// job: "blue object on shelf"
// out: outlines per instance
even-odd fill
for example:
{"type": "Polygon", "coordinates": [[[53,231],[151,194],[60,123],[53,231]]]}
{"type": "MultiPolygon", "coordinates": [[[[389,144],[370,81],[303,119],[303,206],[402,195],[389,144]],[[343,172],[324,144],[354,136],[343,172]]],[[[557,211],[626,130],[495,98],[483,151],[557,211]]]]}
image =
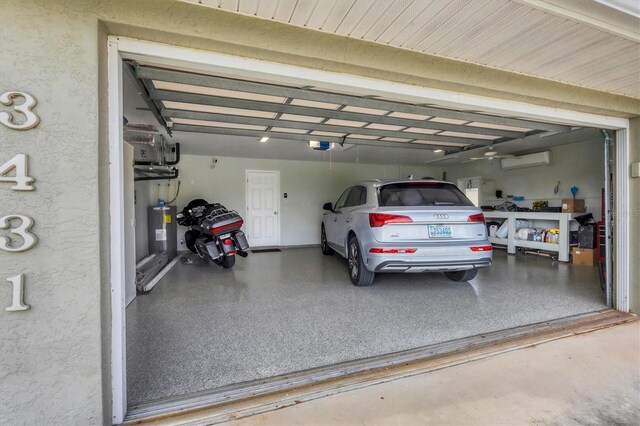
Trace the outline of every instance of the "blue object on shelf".
{"type": "Polygon", "coordinates": [[[577,192],[578,194],[579,188],[575,186],[574,186],[570,188],[570,190],[572,194],[574,199],[575,199],[577,192]]]}
{"type": "Polygon", "coordinates": [[[524,201],[525,197],[523,196],[513,196],[512,200],[513,199],[515,201],[524,201]]]}

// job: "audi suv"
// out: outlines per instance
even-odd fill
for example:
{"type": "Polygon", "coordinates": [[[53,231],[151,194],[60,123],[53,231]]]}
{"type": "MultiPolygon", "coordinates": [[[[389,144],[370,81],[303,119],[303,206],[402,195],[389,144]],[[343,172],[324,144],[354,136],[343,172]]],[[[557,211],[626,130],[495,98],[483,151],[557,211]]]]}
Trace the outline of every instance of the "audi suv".
{"type": "Polygon", "coordinates": [[[376,273],[400,273],[443,272],[450,279],[456,281],[468,281],[476,276],[478,269],[491,266],[492,260],[492,247],[488,240],[487,231],[483,214],[456,186],[448,182],[428,179],[418,180],[370,180],[360,182],[345,190],[335,203],[325,203],[321,230],[321,247],[323,255],[331,255],[336,252],[347,259],[350,278],[354,285],[367,286],[372,284],[376,273]]]}

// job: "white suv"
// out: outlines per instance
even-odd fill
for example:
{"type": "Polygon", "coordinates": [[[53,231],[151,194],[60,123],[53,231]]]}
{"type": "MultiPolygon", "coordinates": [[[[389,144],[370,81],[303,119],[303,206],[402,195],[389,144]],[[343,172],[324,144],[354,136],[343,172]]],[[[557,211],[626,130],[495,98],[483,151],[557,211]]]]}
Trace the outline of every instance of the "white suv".
{"type": "Polygon", "coordinates": [[[344,191],[335,204],[325,203],[321,230],[321,245],[323,254],[330,255],[336,252],[348,259],[350,277],[353,285],[366,286],[373,284],[375,272],[444,272],[449,279],[456,281],[467,281],[474,278],[479,268],[488,267],[492,264],[492,248],[487,237],[487,231],[482,211],[471,203],[459,189],[451,183],[434,180],[371,180],[358,183],[344,191]]]}

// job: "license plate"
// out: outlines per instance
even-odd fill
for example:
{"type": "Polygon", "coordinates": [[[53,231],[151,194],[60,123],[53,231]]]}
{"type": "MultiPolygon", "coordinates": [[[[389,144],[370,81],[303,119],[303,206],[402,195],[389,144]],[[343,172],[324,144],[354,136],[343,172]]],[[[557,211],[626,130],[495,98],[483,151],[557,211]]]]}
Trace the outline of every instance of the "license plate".
{"type": "Polygon", "coordinates": [[[428,225],[428,232],[430,238],[452,238],[452,230],[450,225],[428,225]]]}

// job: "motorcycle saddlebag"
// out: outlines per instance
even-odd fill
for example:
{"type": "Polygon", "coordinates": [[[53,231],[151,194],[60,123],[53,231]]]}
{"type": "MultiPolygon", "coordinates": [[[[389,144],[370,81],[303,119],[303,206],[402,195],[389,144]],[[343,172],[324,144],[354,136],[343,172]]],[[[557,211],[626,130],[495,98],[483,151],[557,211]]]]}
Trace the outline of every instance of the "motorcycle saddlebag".
{"type": "Polygon", "coordinates": [[[235,238],[237,243],[238,248],[243,251],[246,251],[249,247],[245,234],[240,231],[235,234],[235,238]]]}
{"type": "Polygon", "coordinates": [[[209,255],[212,259],[216,259],[220,257],[222,255],[219,250],[216,243],[213,241],[210,242],[205,244],[209,255]]]}

